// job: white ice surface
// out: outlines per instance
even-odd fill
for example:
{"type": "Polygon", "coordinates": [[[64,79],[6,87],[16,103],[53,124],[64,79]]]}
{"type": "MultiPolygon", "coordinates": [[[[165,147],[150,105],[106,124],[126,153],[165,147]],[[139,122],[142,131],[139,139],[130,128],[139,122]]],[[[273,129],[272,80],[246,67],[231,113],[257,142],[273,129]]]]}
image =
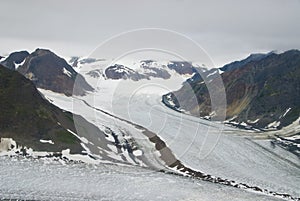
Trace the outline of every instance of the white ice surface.
{"type": "Polygon", "coordinates": [[[256,193],[203,181],[190,179],[179,176],[165,174],[148,170],[143,168],[112,165],[95,165],[74,164],[64,165],[57,163],[49,162],[48,159],[39,160],[21,159],[5,157],[0,157],[0,192],[1,198],[6,199],[39,200],[106,200],[117,201],[122,200],[133,201],[137,200],[142,201],[154,201],[158,200],[167,201],[172,200],[177,201],[209,201],[213,200],[228,201],[272,201],[280,200],[280,199],[256,193]]]}

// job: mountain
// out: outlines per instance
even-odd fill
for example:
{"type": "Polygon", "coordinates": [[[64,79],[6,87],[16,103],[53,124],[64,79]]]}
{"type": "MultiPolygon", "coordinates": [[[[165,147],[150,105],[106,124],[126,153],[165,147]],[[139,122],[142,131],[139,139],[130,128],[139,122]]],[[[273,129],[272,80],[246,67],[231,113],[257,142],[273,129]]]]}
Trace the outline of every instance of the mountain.
{"type": "MultiPolygon", "coordinates": [[[[291,50],[280,54],[272,53],[258,60],[253,60],[237,68],[225,71],[221,76],[224,83],[227,99],[226,118],[235,124],[244,125],[255,128],[264,129],[279,129],[290,124],[300,117],[300,50],[291,50]]],[[[197,75],[186,81],[180,90],[167,94],[163,96],[163,101],[166,105],[175,109],[182,109],[188,111],[194,115],[207,116],[212,115],[210,97],[205,83],[199,75],[197,75]],[[196,96],[198,103],[190,101],[190,93],[196,96]]],[[[213,76],[209,79],[213,81],[213,76]]]]}
{"type": "MultiPolygon", "coordinates": [[[[107,79],[111,79],[118,80],[122,79],[125,80],[129,79],[135,81],[146,79],[148,80],[152,78],[170,79],[172,74],[176,74],[186,76],[190,76],[197,71],[192,64],[188,62],[178,61],[160,62],[153,60],[142,60],[138,62],[132,62],[131,64],[127,62],[126,64],[121,64],[122,62],[107,66],[103,64],[103,60],[89,59],[90,60],[84,59],[85,60],[80,60],[76,63],[87,64],[95,62],[102,62],[98,65],[97,69],[93,69],[86,73],[92,77],[98,77],[102,76],[107,79]]],[[[95,66],[95,64],[92,65],[95,66]]]]}
{"type": "Polygon", "coordinates": [[[187,74],[192,75],[192,74],[197,72],[195,68],[190,62],[182,61],[172,61],[168,63],[167,67],[172,70],[175,70],[178,74],[182,75],[183,74],[187,74]]]}
{"type": "Polygon", "coordinates": [[[68,129],[75,132],[75,128],[73,122],[73,117],[71,113],[65,112],[50,103],[41,96],[33,84],[27,79],[17,72],[8,69],[0,65],[0,114],[0,138],[12,138],[16,141],[18,145],[29,147],[35,150],[54,152],[59,152],[65,149],[70,149],[72,153],[80,153],[84,150],[80,144],[81,141],[67,130],[68,129]],[[39,140],[51,140],[55,144],[43,143],[39,140]]]}
{"type": "Polygon", "coordinates": [[[146,76],[135,71],[123,65],[116,64],[114,65],[109,67],[105,69],[105,74],[106,78],[111,79],[117,80],[120,79],[130,79],[136,81],[142,79],[146,79],[146,76]]]}
{"type": "Polygon", "coordinates": [[[253,62],[261,60],[270,55],[275,54],[274,51],[272,51],[266,54],[260,53],[254,54],[252,54],[245,59],[244,59],[240,61],[235,61],[231,63],[227,64],[220,68],[220,70],[225,71],[229,71],[233,70],[237,68],[239,68],[246,65],[247,64],[251,62],[253,62]]]}
{"type": "Polygon", "coordinates": [[[15,70],[16,69],[16,65],[21,64],[29,54],[27,51],[20,51],[18,52],[14,52],[9,55],[5,60],[1,62],[2,65],[12,70],[15,70]]]}
{"type": "Polygon", "coordinates": [[[33,53],[29,54],[28,52],[24,51],[11,53],[8,58],[3,61],[2,65],[10,69],[18,71],[33,82],[36,86],[36,87],[45,89],[60,93],[63,93],[69,96],[73,95],[85,95],[87,91],[91,91],[94,89],[85,81],[84,77],[79,74],[63,59],[59,57],[49,50],[41,49],[36,49],[33,53]],[[19,64],[17,70],[15,64],[19,64]]]}

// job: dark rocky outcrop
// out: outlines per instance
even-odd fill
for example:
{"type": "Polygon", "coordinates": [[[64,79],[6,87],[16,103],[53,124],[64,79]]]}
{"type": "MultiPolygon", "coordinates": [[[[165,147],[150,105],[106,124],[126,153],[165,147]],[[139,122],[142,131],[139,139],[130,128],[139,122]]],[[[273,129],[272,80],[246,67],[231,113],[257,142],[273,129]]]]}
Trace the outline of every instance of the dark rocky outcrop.
{"type": "Polygon", "coordinates": [[[9,55],[5,60],[1,62],[2,65],[12,70],[15,70],[16,68],[15,64],[21,64],[29,54],[27,51],[20,51],[18,52],[14,52],[9,55]]]}
{"type": "Polygon", "coordinates": [[[114,80],[123,79],[130,79],[136,81],[147,78],[146,76],[135,71],[123,65],[116,64],[114,65],[109,67],[105,69],[105,74],[106,78],[111,79],[116,79],[114,80]]]}
{"type": "Polygon", "coordinates": [[[171,61],[167,66],[169,69],[174,70],[179,74],[181,75],[183,74],[187,74],[192,75],[192,74],[197,72],[197,71],[193,65],[189,62],[183,61],[171,61]]]}
{"type": "Polygon", "coordinates": [[[78,60],[81,58],[75,56],[71,57],[71,58],[68,62],[73,68],[76,67],[78,67],[78,60]]]}

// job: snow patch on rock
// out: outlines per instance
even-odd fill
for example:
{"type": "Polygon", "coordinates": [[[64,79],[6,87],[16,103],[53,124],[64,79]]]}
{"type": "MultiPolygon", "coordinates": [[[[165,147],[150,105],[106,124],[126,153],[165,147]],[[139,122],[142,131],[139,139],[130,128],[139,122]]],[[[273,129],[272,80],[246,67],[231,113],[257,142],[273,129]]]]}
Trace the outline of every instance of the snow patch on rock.
{"type": "Polygon", "coordinates": [[[53,144],[55,143],[51,140],[46,140],[40,139],[41,144],[42,143],[46,143],[53,144]]]}
{"type": "Polygon", "coordinates": [[[64,67],[63,69],[63,73],[67,75],[69,77],[73,76],[72,75],[72,73],[66,69],[64,67]]]}

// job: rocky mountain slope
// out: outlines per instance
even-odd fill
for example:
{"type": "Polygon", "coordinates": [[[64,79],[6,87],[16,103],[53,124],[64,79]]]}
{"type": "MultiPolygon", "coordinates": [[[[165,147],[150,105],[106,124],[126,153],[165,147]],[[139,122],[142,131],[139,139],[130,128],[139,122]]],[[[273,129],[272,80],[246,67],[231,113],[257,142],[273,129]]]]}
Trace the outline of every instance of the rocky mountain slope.
{"type": "MultiPolygon", "coordinates": [[[[249,127],[263,129],[279,129],[290,124],[299,118],[300,114],[300,51],[296,50],[292,50],[279,54],[272,53],[267,55],[259,55],[260,59],[255,59],[244,63],[239,63],[240,66],[227,69],[221,76],[223,80],[226,92],[227,100],[227,119],[231,122],[237,125],[243,125],[249,127]]],[[[207,116],[212,115],[210,97],[205,83],[198,73],[184,84],[180,90],[166,94],[163,98],[163,102],[170,107],[177,109],[183,109],[190,112],[194,115],[207,116]],[[198,102],[189,102],[188,93],[191,93],[197,97],[198,102]]]]}
{"type": "Polygon", "coordinates": [[[65,149],[70,149],[72,153],[81,153],[83,149],[78,138],[77,138],[67,130],[76,131],[73,122],[73,117],[71,113],[65,112],[51,104],[41,96],[33,84],[19,73],[8,69],[0,65],[0,127],[0,138],[12,138],[21,146],[26,146],[36,150],[54,152],[59,152],[65,149]],[[55,144],[47,143],[42,143],[41,140],[50,140],[55,144]]]}
{"type": "Polygon", "coordinates": [[[93,89],[85,80],[82,76],[75,71],[65,60],[59,57],[52,52],[48,50],[42,49],[36,49],[33,53],[29,54],[29,53],[25,51],[12,53],[7,59],[2,62],[3,65],[10,69],[14,69],[16,68],[15,64],[20,64],[16,70],[32,81],[36,86],[36,87],[45,89],[60,93],[63,93],[69,96],[73,95],[84,95],[88,91],[92,91],[93,89]]]}

